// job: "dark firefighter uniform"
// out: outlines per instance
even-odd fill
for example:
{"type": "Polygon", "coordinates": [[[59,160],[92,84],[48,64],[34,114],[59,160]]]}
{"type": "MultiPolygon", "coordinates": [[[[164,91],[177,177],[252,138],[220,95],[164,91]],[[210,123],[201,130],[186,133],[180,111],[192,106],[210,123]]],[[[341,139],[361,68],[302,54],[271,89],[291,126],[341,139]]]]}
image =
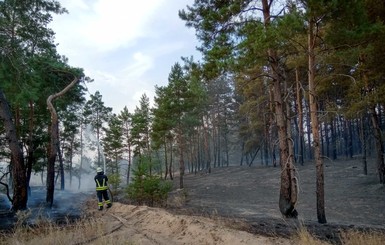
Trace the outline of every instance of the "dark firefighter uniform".
{"type": "Polygon", "coordinates": [[[108,191],[108,177],[104,174],[103,170],[99,167],[97,169],[97,174],[94,179],[96,184],[96,189],[98,201],[98,206],[99,210],[103,210],[103,205],[104,207],[103,201],[103,197],[107,205],[107,208],[110,208],[112,205],[110,198],[109,200],[108,191]]]}

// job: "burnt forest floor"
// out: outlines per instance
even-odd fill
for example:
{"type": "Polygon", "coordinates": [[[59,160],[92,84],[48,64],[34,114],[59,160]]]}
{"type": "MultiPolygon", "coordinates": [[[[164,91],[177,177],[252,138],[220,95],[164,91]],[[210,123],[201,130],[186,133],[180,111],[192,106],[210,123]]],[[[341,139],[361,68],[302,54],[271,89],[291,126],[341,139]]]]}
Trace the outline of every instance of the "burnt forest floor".
{"type": "MultiPolygon", "coordinates": [[[[385,186],[380,184],[374,160],[368,161],[368,175],[363,174],[362,161],[358,159],[333,161],[324,159],[325,189],[325,208],[327,223],[322,225],[317,222],[315,182],[315,165],[311,162],[307,162],[303,166],[296,164],[296,171],[299,184],[299,195],[296,207],[299,214],[298,219],[287,219],[282,217],[278,207],[280,179],[280,167],[270,167],[258,165],[246,166],[236,166],[213,168],[210,173],[190,173],[185,175],[183,194],[187,198],[183,205],[168,207],[172,212],[186,214],[200,215],[212,217],[220,217],[245,223],[248,231],[256,234],[289,237],[301,228],[305,228],[317,238],[333,243],[338,245],[340,232],[345,230],[376,231],[385,232],[385,186]]],[[[175,189],[179,184],[179,178],[175,177],[175,189]]]]}

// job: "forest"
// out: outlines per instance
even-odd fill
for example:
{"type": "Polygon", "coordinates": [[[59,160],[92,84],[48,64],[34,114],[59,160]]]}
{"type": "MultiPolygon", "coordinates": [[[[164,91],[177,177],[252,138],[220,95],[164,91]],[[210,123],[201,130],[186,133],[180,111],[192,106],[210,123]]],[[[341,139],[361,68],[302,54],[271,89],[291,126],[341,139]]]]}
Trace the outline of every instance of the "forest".
{"type": "Polygon", "coordinates": [[[184,188],[184,173],[210,172],[212,168],[257,164],[281,168],[279,206],[282,216],[297,217],[296,203],[298,192],[295,164],[313,164],[316,171],[317,218],[319,223],[326,223],[324,196],[324,159],[343,159],[361,157],[364,175],[368,157],[376,158],[379,183],[385,184],[384,139],[385,117],[384,113],[385,97],[385,4],[383,0],[195,0],[194,4],[177,12],[188,28],[193,28],[201,45],[197,47],[203,58],[197,62],[193,57],[183,57],[171,67],[167,86],[155,86],[156,95],[152,106],[147,95],[143,94],[134,111],[128,111],[127,106],[118,114],[104,104],[102,93],[88,94],[87,85],[93,79],[86,76],[82,68],[71,66],[65,56],[59,54],[56,49],[54,30],[48,27],[53,15],[66,14],[67,10],[56,0],[5,0],[0,2],[0,183],[11,201],[13,210],[21,210],[27,207],[30,178],[35,173],[44,173],[47,191],[46,200],[48,206],[53,204],[55,188],[65,189],[65,178],[73,185],[81,185],[82,175],[86,174],[84,163],[92,161],[94,168],[105,165],[105,170],[119,186],[130,185],[131,171],[145,165],[147,174],[159,176],[164,179],[179,178],[179,187],[184,188]],[[87,159],[83,154],[85,147],[97,148],[94,159],[87,159]],[[95,137],[95,143],[84,139],[85,130],[91,130],[95,137]]]}

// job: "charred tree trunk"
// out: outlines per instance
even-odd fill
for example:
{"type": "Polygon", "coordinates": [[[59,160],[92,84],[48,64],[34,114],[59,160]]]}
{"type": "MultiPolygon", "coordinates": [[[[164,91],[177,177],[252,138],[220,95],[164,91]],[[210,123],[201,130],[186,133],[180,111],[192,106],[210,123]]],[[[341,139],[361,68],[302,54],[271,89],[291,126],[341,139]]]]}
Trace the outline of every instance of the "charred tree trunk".
{"type": "Polygon", "coordinates": [[[58,150],[59,144],[59,137],[58,118],[57,113],[52,103],[54,99],[55,99],[63,95],[78,82],[78,78],[75,77],[74,80],[61,91],[58,93],[51,95],[47,98],[47,107],[50,112],[51,116],[51,124],[49,133],[51,137],[49,149],[49,152],[47,166],[47,189],[46,202],[51,208],[53,203],[54,197],[54,189],[55,167],[55,162],[58,150]]]}
{"type": "Polygon", "coordinates": [[[374,106],[370,108],[369,109],[370,113],[372,122],[374,135],[376,144],[377,158],[377,167],[380,183],[385,184],[385,172],[384,153],[384,149],[383,151],[384,144],[382,138],[382,136],[380,126],[378,120],[378,116],[375,110],[374,106]]]}
{"type": "Polygon", "coordinates": [[[365,175],[367,175],[367,147],[366,138],[367,136],[366,131],[365,122],[364,122],[366,118],[365,116],[361,116],[360,131],[361,145],[362,151],[362,155],[363,173],[365,175]]]}
{"type": "Polygon", "coordinates": [[[335,160],[337,159],[337,138],[336,127],[335,122],[336,124],[336,118],[332,119],[330,123],[331,131],[331,139],[332,155],[332,159],[335,160]]]}
{"type": "Polygon", "coordinates": [[[12,209],[15,211],[22,210],[27,208],[28,195],[27,188],[27,183],[26,170],[24,162],[23,154],[21,146],[19,144],[16,132],[15,124],[12,120],[12,114],[8,103],[2,90],[0,90],[0,117],[3,121],[6,134],[6,139],[8,143],[11,154],[11,159],[12,169],[11,173],[13,181],[13,188],[12,209]]]}
{"type": "MultiPolygon", "coordinates": [[[[276,118],[276,124],[278,131],[280,153],[281,179],[279,203],[280,212],[286,217],[297,217],[298,214],[295,208],[295,205],[297,201],[297,186],[294,167],[293,163],[294,157],[291,153],[292,151],[288,148],[292,145],[289,142],[287,124],[285,109],[286,108],[282,97],[282,93],[281,84],[283,80],[282,72],[280,68],[278,58],[276,53],[273,49],[268,49],[268,57],[273,79],[274,99],[274,110],[276,118]]],[[[262,0],[265,28],[267,29],[270,25],[270,6],[267,0],[262,0]]]]}

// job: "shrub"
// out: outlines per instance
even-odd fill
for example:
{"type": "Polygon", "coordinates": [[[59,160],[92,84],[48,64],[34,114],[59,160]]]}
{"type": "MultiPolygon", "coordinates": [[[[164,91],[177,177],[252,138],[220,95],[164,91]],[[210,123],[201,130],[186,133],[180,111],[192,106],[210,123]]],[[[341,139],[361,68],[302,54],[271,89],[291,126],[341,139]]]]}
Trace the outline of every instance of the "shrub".
{"type": "Polygon", "coordinates": [[[172,185],[171,181],[163,180],[160,176],[154,175],[150,175],[146,164],[142,163],[138,165],[137,170],[133,170],[133,178],[131,184],[127,188],[127,192],[128,196],[132,201],[136,202],[141,205],[145,204],[146,205],[151,206],[158,205],[162,206],[167,199],[168,193],[172,190],[172,185]]]}
{"type": "Polygon", "coordinates": [[[109,183],[111,186],[112,191],[114,195],[117,194],[118,187],[119,187],[121,183],[121,179],[119,174],[113,174],[109,176],[108,175],[109,183]]]}

